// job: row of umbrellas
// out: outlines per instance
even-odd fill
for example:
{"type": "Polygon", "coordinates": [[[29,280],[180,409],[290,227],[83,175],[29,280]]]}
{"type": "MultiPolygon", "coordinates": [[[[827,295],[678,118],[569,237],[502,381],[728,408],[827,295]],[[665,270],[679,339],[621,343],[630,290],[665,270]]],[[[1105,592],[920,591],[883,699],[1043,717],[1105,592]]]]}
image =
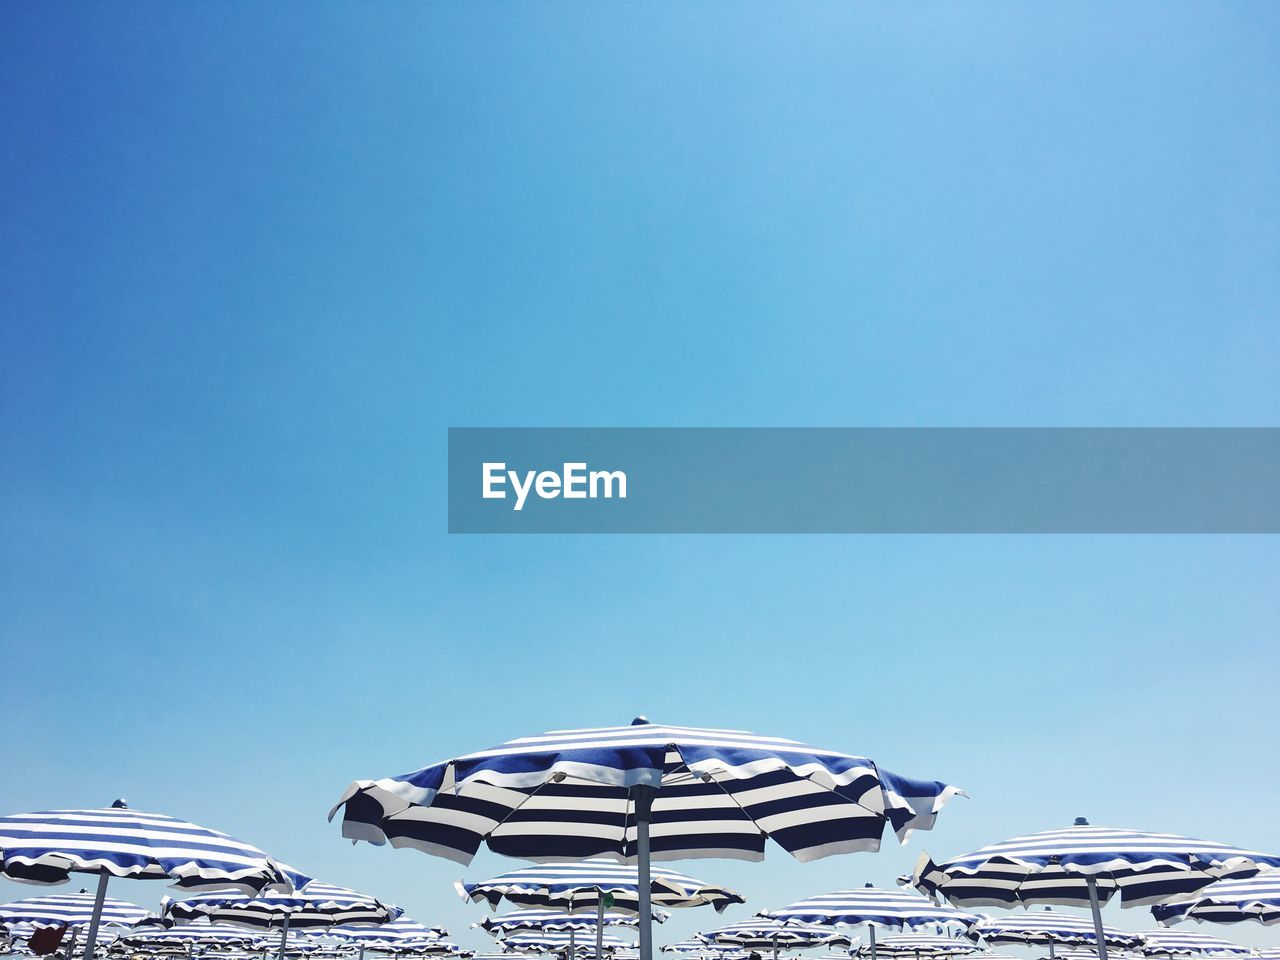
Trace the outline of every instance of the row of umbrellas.
{"type": "MultiPolygon", "coordinates": [[[[770,838],[800,861],[878,849],[887,828],[902,842],[916,830],[931,830],[947,801],[963,792],[948,783],[897,776],[867,757],[740,731],[658,725],[638,717],[630,726],[553,732],[525,737],[387,779],[354,781],[332,811],[349,839],[415,849],[467,865],[481,848],[539,863],[605,857],[635,863],[634,903],[619,904],[607,881],[570,894],[567,913],[613,908],[638,915],[638,960],[653,960],[652,926],[656,908],[733,902],[724,892],[702,885],[692,898],[670,891],[654,861],[714,856],[760,861],[770,838]]],[[[289,926],[301,924],[310,879],[231,837],[170,818],[128,811],[122,805],[112,811],[57,811],[0,818],[0,873],[30,882],[65,882],[72,872],[97,873],[99,884],[83,953],[91,958],[110,876],[169,880],[185,894],[165,904],[171,916],[234,916],[234,922],[281,929],[280,956],[284,955],[289,926]],[[263,904],[273,898],[294,902],[279,911],[263,904]]],[[[1080,820],[1072,827],[1003,842],[938,864],[925,855],[907,882],[935,900],[955,906],[1056,904],[1090,908],[1099,960],[1108,960],[1100,906],[1116,897],[1123,906],[1184,902],[1218,880],[1243,880],[1280,866],[1280,857],[1190,838],[1096,827],[1080,820]]],[[[469,894],[473,899],[507,899],[519,906],[558,906],[553,871],[542,865],[528,884],[469,894]]],[[[768,918],[778,929],[817,926],[830,938],[839,926],[878,923],[832,912],[821,916],[768,918]]],[[[319,924],[337,925],[341,907],[328,891],[319,924]]],[[[381,904],[380,924],[398,915],[398,909],[381,904]]],[[[596,924],[597,952],[603,954],[603,922],[596,924]]],[[[868,946],[873,959],[879,949],[873,933],[868,946]]]]}

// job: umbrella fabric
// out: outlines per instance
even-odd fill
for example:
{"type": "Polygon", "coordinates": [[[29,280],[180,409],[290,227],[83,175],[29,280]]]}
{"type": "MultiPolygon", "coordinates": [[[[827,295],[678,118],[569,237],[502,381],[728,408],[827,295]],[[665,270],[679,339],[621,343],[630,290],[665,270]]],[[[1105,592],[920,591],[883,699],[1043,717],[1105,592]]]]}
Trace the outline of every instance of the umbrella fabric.
{"type": "MultiPolygon", "coordinates": [[[[70,929],[90,923],[95,899],[94,895],[82,891],[78,893],[33,897],[0,904],[0,927],[21,923],[30,923],[37,927],[52,927],[66,924],[70,929]]],[[[100,923],[130,927],[147,917],[149,912],[141,906],[120,900],[105,898],[100,923]]]]}
{"type": "MultiPolygon", "coordinates": [[[[1052,955],[1046,955],[1042,960],[1099,960],[1097,951],[1087,947],[1078,947],[1068,946],[1062,949],[1052,951],[1052,955]]],[[[1123,950],[1109,950],[1109,956],[1114,960],[1129,960],[1143,956],[1134,948],[1123,950]]],[[[987,960],[987,954],[979,955],[978,960],[987,960]]],[[[1141,940],[1141,934],[1137,937],[1141,940]]]]}
{"type": "Polygon", "coordinates": [[[354,945],[362,949],[378,953],[417,953],[438,952],[442,954],[460,951],[458,947],[443,939],[448,932],[440,927],[430,927],[409,918],[402,916],[390,922],[376,926],[337,926],[330,929],[327,935],[354,945]]]}
{"type": "MultiPolygon", "coordinates": [[[[875,948],[878,956],[893,957],[904,956],[941,957],[982,952],[985,958],[985,953],[980,946],[970,941],[937,935],[917,934],[904,934],[884,937],[878,940],[875,948]]],[[[871,945],[864,945],[856,950],[856,957],[871,957],[871,945]]]]}
{"type": "MultiPolygon", "coordinates": [[[[987,943],[1004,944],[1045,944],[1084,945],[1096,942],[1096,934],[1092,918],[1045,909],[995,917],[984,917],[970,932],[987,943]]],[[[1104,924],[1103,934],[1108,946],[1123,948],[1138,947],[1142,941],[1141,935],[1104,924]]]]}
{"type": "Polygon", "coordinates": [[[641,718],[628,727],[554,732],[520,739],[389,779],[354,781],[330,814],[342,811],[342,834],[351,839],[411,847],[467,864],[483,842],[497,853],[540,862],[606,855],[626,861],[638,857],[633,787],[653,787],[651,857],[657,860],[708,857],[762,860],[767,836],[803,861],[846,852],[877,850],[886,823],[904,840],[914,829],[930,829],[942,805],[959,790],[942,783],[906,779],[887,772],[868,759],[750,733],[649,724],[641,718]]]}
{"type": "Polygon", "coordinates": [[[1124,906],[1151,904],[1192,892],[1220,878],[1251,875],[1260,869],[1280,867],[1280,857],[1185,837],[1093,826],[1079,820],[1075,826],[1011,839],[937,864],[922,856],[912,881],[923,893],[941,895],[958,906],[1051,904],[1081,906],[1090,904],[1087,878],[1093,879],[1099,901],[1104,903],[1118,893],[1124,906]]]}
{"type": "Polygon", "coordinates": [[[1200,957],[1209,956],[1232,957],[1246,957],[1254,955],[1253,948],[1238,945],[1222,939],[1205,934],[1191,931],[1158,929],[1141,932],[1143,942],[1139,952],[1146,957],[1200,957]]]}
{"type": "MultiPolygon", "coordinates": [[[[479,883],[461,882],[455,885],[462,897],[477,902],[487,902],[494,909],[504,900],[519,907],[549,907],[573,913],[596,910],[601,892],[611,894],[614,900],[610,910],[620,913],[639,914],[638,872],[636,866],[598,859],[575,863],[559,863],[519,869],[479,883]]],[[[731,904],[746,902],[741,895],[729,889],[708,884],[672,870],[654,867],[651,871],[651,901],[656,907],[681,908],[710,905],[720,912],[731,904]]]]}
{"type": "MultiPolygon", "coordinates": [[[[491,918],[487,918],[476,925],[497,938],[518,931],[560,931],[594,932],[598,922],[598,915],[594,913],[571,914],[558,910],[522,909],[491,918]]],[[[638,926],[638,915],[618,912],[605,912],[602,919],[605,926],[638,926]]],[[[670,914],[655,909],[652,916],[655,921],[661,923],[669,919],[670,914]]]]}
{"type": "Polygon", "coordinates": [[[889,891],[868,887],[841,891],[817,896],[762,914],[785,923],[840,926],[869,925],[902,930],[926,930],[936,932],[964,932],[982,919],[979,915],[966,913],[949,906],[936,904],[918,894],[895,890],[889,891]]]}
{"type": "Polygon", "coordinates": [[[163,927],[149,927],[122,934],[116,942],[116,947],[162,949],[168,947],[185,948],[189,945],[200,946],[255,947],[261,938],[254,932],[226,924],[212,923],[207,921],[163,927]]]}
{"type": "Polygon", "coordinates": [[[179,898],[165,898],[160,907],[163,916],[181,920],[204,916],[217,921],[258,928],[325,929],[340,925],[382,925],[398,917],[402,912],[401,908],[385,904],[373,897],[334,885],[312,880],[301,890],[288,893],[268,892],[256,898],[236,893],[208,893],[179,898]]]}
{"type": "MultiPolygon", "coordinates": [[[[694,958],[710,958],[710,960],[740,960],[749,956],[749,951],[735,944],[711,943],[696,937],[661,946],[660,951],[683,954],[690,960],[694,958]]],[[[847,953],[840,960],[849,960],[847,953]]]]}
{"type": "Polygon", "coordinates": [[[1267,925],[1280,923],[1280,873],[1269,871],[1250,878],[1219,881],[1206,886],[1189,898],[1152,906],[1152,913],[1161,924],[1173,924],[1186,919],[1227,924],[1252,920],[1267,925]]]}
{"type": "Polygon", "coordinates": [[[774,919],[758,918],[723,925],[712,930],[696,934],[697,938],[712,943],[738,946],[747,949],[804,949],[816,946],[828,946],[851,945],[851,939],[828,928],[787,924],[774,919]]]}
{"type": "MultiPolygon", "coordinates": [[[[568,951],[572,940],[576,952],[595,952],[595,937],[586,940],[574,937],[571,932],[547,932],[514,934],[505,938],[501,942],[504,950],[513,952],[544,953],[558,953],[568,951]]],[[[602,936],[602,945],[605,952],[635,946],[631,943],[607,933],[602,936]]]]}
{"type": "Polygon", "coordinates": [[[0,874],[26,882],[52,884],[67,882],[74,871],[140,879],[169,880],[186,889],[239,889],[252,893],[271,888],[290,889],[292,881],[266,853],[227,835],[164,815],[122,808],[44,811],[0,817],[0,874]]]}

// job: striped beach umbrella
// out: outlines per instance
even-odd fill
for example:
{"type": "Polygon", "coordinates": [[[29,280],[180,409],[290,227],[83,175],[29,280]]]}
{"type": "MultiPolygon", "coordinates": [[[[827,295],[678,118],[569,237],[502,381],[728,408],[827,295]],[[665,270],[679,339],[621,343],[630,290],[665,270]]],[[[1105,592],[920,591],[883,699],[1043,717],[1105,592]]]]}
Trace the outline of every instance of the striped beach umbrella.
{"type": "Polygon", "coordinates": [[[966,913],[949,906],[936,904],[919,894],[898,890],[881,890],[867,883],[863,888],[840,891],[810,898],[764,914],[784,923],[834,927],[850,927],[864,925],[868,927],[870,956],[875,960],[877,953],[876,928],[884,928],[901,931],[965,933],[982,919],[978,915],[966,913]]]}
{"type": "MultiPolygon", "coordinates": [[[[506,937],[500,942],[504,951],[521,953],[578,954],[594,948],[591,944],[577,944],[572,931],[561,932],[517,933],[506,937]]],[[[606,953],[635,946],[629,942],[611,934],[602,934],[602,947],[606,953]]]]}
{"type": "MultiPolygon", "coordinates": [[[[933,934],[900,934],[882,937],[877,945],[878,956],[897,958],[902,957],[935,958],[953,957],[970,954],[980,954],[979,960],[988,960],[988,954],[981,946],[969,940],[933,934]]],[[[870,944],[858,948],[854,954],[858,957],[871,957],[870,944]]]]}
{"type": "Polygon", "coordinates": [[[326,934],[358,948],[360,957],[367,951],[382,954],[431,954],[446,955],[460,952],[460,948],[446,940],[448,933],[443,927],[428,926],[403,915],[390,922],[375,926],[334,926],[326,934]]]}
{"type": "Polygon", "coordinates": [[[221,893],[202,893],[180,898],[166,897],[161,904],[161,916],[178,920],[205,917],[215,921],[253,928],[279,930],[279,956],[284,957],[290,930],[328,930],[334,926],[383,925],[400,916],[403,911],[398,907],[386,904],[373,897],[342,887],[311,879],[301,889],[286,893],[272,891],[253,898],[237,892],[221,893]]]}
{"type": "MultiPolygon", "coordinates": [[[[617,912],[574,914],[559,910],[522,909],[484,920],[474,925],[497,937],[520,931],[534,932],[543,931],[563,932],[572,930],[578,933],[594,933],[598,926],[638,926],[639,919],[637,914],[617,912]]],[[[653,910],[653,921],[661,923],[669,919],[671,914],[658,910],[653,910]]]]}
{"type": "Polygon", "coordinates": [[[1280,857],[1186,837],[1092,826],[1080,817],[1072,827],[1015,838],[936,864],[923,855],[912,880],[924,893],[939,894],[959,906],[990,904],[1004,906],[1043,904],[1088,906],[1092,912],[1100,960],[1108,960],[1100,906],[1118,894],[1122,906],[1157,903],[1191,893],[1218,879],[1253,875],[1261,869],[1280,868],[1280,857]]]}
{"type": "Polygon", "coordinates": [[[85,939],[84,955],[91,958],[110,876],[134,879],[167,880],[186,890],[236,889],[254,893],[269,889],[291,889],[296,880],[264,852],[227,835],[171,817],[128,809],[123,799],[106,809],[45,811],[0,817],[0,874],[24,882],[51,884],[67,882],[73,872],[98,874],[95,904],[85,939]]]}
{"type": "MultiPolygon", "coordinates": [[[[1091,918],[1046,909],[984,918],[972,928],[971,933],[989,944],[1003,944],[1049,945],[1051,957],[1055,956],[1057,945],[1082,946],[1095,944],[1098,936],[1091,918]]],[[[1122,950],[1139,947],[1143,941],[1141,935],[1104,924],[1102,932],[1108,946],[1122,950]]]]}
{"type": "Polygon", "coordinates": [[[1240,945],[1209,935],[1192,931],[1161,929],[1142,931],[1142,944],[1138,951],[1145,957],[1159,958],[1170,957],[1251,957],[1255,952],[1253,948],[1240,945]]]}
{"type": "MultiPolygon", "coordinates": [[[[475,902],[487,902],[494,910],[503,901],[525,908],[544,906],[570,914],[593,911],[597,921],[596,930],[601,933],[607,924],[599,922],[608,907],[618,913],[640,915],[639,867],[601,859],[572,863],[554,863],[519,869],[479,883],[456,883],[460,896],[475,902]]],[[[660,912],[652,909],[653,904],[674,908],[688,908],[710,905],[719,913],[731,904],[745,902],[741,895],[727,888],[711,885],[668,868],[654,867],[650,869],[649,898],[654,917],[660,912]]],[[[602,942],[597,944],[597,957],[602,953],[602,942]]]]}
{"type": "Polygon", "coordinates": [[[254,949],[262,938],[255,932],[223,923],[213,923],[206,920],[169,926],[150,926],[122,933],[114,945],[117,950],[124,949],[141,951],[184,950],[197,947],[213,947],[229,949],[254,949]]]}
{"type": "Polygon", "coordinates": [[[1273,871],[1242,879],[1223,880],[1207,885],[1190,897],[1152,906],[1152,913],[1161,924],[1169,925],[1188,919],[1204,922],[1228,924],[1249,921],[1254,921],[1266,925],[1280,924],[1280,872],[1273,871]]]}
{"type": "MultiPolygon", "coordinates": [[[[1055,951],[1051,943],[1050,954],[1041,960],[1098,960],[1097,951],[1089,947],[1071,946],[1065,946],[1055,951]]],[[[1117,948],[1108,951],[1112,960],[1133,960],[1143,955],[1135,948],[1122,949],[1117,948]]],[[[975,960],[988,960],[984,953],[978,956],[975,960]]],[[[1142,935],[1137,935],[1140,940],[1142,935]]]]}
{"type": "MultiPolygon", "coordinates": [[[[747,960],[750,952],[737,945],[710,943],[698,937],[692,938],[661,946],[660,951],[682,954],[681,960],[747,960]]],[[[847,952],[840,960],[849,960],[847,952]]]]}
{"type": "MultiPolygon", "coordinates": [[[[37,928],[63,926],[73,929],[88,925],[92,919],[95,897],[82,889],[79,893],[32,897],[0,904],[0,927],[27,922],[37,928]]],[[[135,904],[112,898],[104,898],[100,915],[100,924],[131,927],[148,916],[150,911],[135,904]]]]}
{"type": "Polygon", "coordinates": [[[940,782],[911,780],[888,772],[869,759],[791,741],[742,732],[657,725],[639,717],[628,727],[553,732],[512,741],[496,748],[452,759],[397,777],[353,782],[330,814],[341,812],[344,837],[412,848],[468,864],[482,844],[497,853],[540,862],[606,856],[639,865],[640,960],[652,960],[650,861],[699,857],[762,860],[768,837],[802,861],[848,852],[877,850],[887,825],[903,840],[915,829],[931,829],[942,805],[959,790],[940,782]]]}
{"type": "Polygon", "coordinates": [[[785,923],[765,916],[723,925],[714,929],[696,934],[696,938],[711,943],[751,950],[770,950],[775,958],[781,950],[797,950],[820,946],[829,947],[852,946],[853,940],[829,927],[804,926],[796,923],[785,923]]]}

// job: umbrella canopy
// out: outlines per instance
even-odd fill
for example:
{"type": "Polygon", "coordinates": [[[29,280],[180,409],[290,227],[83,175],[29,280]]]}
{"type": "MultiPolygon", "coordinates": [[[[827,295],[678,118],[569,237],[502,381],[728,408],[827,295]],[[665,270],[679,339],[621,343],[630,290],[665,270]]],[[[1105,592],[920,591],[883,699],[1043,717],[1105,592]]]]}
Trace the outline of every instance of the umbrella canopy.
{"type": "Polygon", "coordinates": [[[237,893],[205,893],[179,898],[166,897],[161,904],[162,916],[180,920],[208,917],[212,920],[261,929],[326,929],[342,925],[383,925],[400,916],[402,910],[370,896],[342,887],[312,880],[299,890],[288,893],[269,892],[255,898],[237,893]]]}
{"type": "Polygon", "coordinates": [[[725,857],[760,861],[769,837],[802,862],[840,853],[877,850],[887,824],[902,841],[915,829],[931,829],[943,804],[959,790],[941,782],[912,780],[888,772],[867,758],[743,732],[657,725],[639,717],[628,727],[555,732],[517,740],[389,779],[351,783],[330,815],[342,810],[342,831],[347,838],[414,848],[468,864],[483,843],[497,853],[540,862],[606,855],[639,864],[640,958],[652,960],[650,861],[695,857],[725,857]]]}
{"type": "MultiPolygon", "coordinates": [[[[475,925],[496,937],[520,931],[550,931],[561,932],[571,930],[578,932],[593,932],[601,921],[606,926],[637,926],[639,921],[638,915],[618,912],[605,912],[602,917],[595,914],[571,914],[558,910],[523,909],[486,919],[475,925]]],[[[659,910],[653,910],[654,921],[661,923],[670,918],[670,914],[659,910]]]]}
{"type": "MultiPolygon", "coordinates": [[[[1049,955],[1042,960],[1099,960],[1096,950],[1086,947],[1073,947],[1069,946],[1055,951],[1051,942],[1049,955]]],[[[1108,951],[1113,960],[1130,960],[1141,957],[1141,953],[1134,949],[1120,949],[1108,951]]],[[[987,955],[982,954],[976,960],[988,960],[987,955]]],[[[1141,940],[1141,935],[1137,935],[1141,940]]]]}
{"type": "MultiPolygon", "coordinates": [[[[971,941],[938,935],[920,934],[902,934],[884,937],[878,941],[877,948],[879,955],[890,957],[947,957],[980,952],[985,960],[987,953],[978,945],[971,941]]],[[[855,955],[859,957],[871,957],[870,944],[858,948],[855,955]]]]}
{"type": "MultiPolygon", "coordinates": [[[[594,943],[584,943],[575,939],[572,931],[562,932],[526,933],[514,934],[505,938],[501,941],[504,951],[527,953],[564,953],[573,948],[575,953],[594,949],[594,943]]],[[[607,952],[632,947],[634,944],[607,933],[602,936],[602,948],[607,952]]]]}
{"type": "Polygon", "coordinates": [[[1238,945],[1222,939],[1205,934],[1191,931],[1157,929],[1142,932],[1142,945],[1139,951],[1145,957],[1251,957],[1254,953],[1253,948],[1238,945]]]}
{"type": "Polygon", "coordinates": [[[882,890],[868,885],[862,888],[847,890],[812,897],[763,914],[785,923],[839,926],[868,925],[899,930],[907,930],[964,933],[981,920],[980,916],[935,903],[920,895],[898,890],[882,890]]]}
{"type": "MultiPolygon", "coordinates": [[[[1086,945],[1096,942],[1097,934],[1091,918],[1046,909],[1038,911],[983,918],[970,932],[989,944],[1043,944],[1086,945]]],[[[1132,948],[1142,945],[1141,935],[1104,924],[1103,934],[1109,947],[1132,948]]]]}
{"type": "MultiPolygon", "coordinates": [[[[494,909],[503,901],[519,907],[548,907],[571,913],[596,910],[601,901],[600,893],[609,894],[613,901],[610,907],[614,912],[639,915],[639,895],[638,867],[600,859],[573,863],[558,863],[518,869],[483,882],[455,884],[461,896],[476,902],[486,902],[494,909]]],[[[711,905],[719,912],[731,904],[746,902],[741,895],[729,889],[709,884],[673,870],[655,867],[650,870],[650,899],[652,904],[668,908],[683,908],[711,905]]]]}
{"type": "Polygon", "coordinates": [[[1185,837],[1091,826],[1081,817],[1072,827],[1019,837],[936,864],[922,856],[912,881],[926,894],[940,894],[959,906],[991,905],[1004,906],[1043,904],[1089,906],[1092,896],[1105,903],[1118,892],[1124,906],[1158,903],[1197,890],[1219,878],[1251,875],[1263,869],[1280,867],[1280,857],[1185,837]]]}
{"type": "Polygon", "coordinates": [[[440,927],[431,927],[402,916],[390,922],[376,926],[336,926],[330,929],[327,935],[376,953],[426,953],[438,950],[443,954],[461,950],[444,939],[448,935],[446,930],[440,927]]]}
{"type": "Polygon", "coordinates": [[[849,938],[829,928],[802,925],[795,923],[784,923],[778,920],[762,917],[723,925],[712,930],[696,934],[696,938],[711,943],[740,947],[744,949],[773,950],[805,949],[816,946],[849,946],[852,942],[849,938]]]}
{"type": "Polygon", "coordinates": [[[116,942],[115,947],[142,950],[185,949],[189,946],[213,946],[229,948],[253,948],[261,940],[260,935],[248,930],[227,924],[204,921],[166,927],[160,926],[147,927],[122,934],[116,942]]]}
{"type": "Polygon", "coordinates": [[[1217,923],[1231,923],[1255,921],[1265,925],[1280,923],[1280,873],[1266,872],[1250,878],[1218,881],[1204,887],[1191,897],[1153,906],[1152,913],[1160,923],[1168,925],[1187,919],[1217,923]]]}
{"type": "MultiPolygon", "coordinates": [[[[33,897],[0,904],[0,928],[27,922],[38,928],[65,925],[74,928],[90,924],[96,897],[82,890],[78,893],[33,897]]],[[[147,917],[150,913],[145,908],[122,900],[104,898],[99,922],[107,925],[132,926],[147,917]]]]}
{"type": "MultiPolygon", "coordinates": [[[[679,953],[692,960],[745,960],[749,955],[749,951],[737,945],[712,943],[696,937],[661,946],[661,951],[679,953]]],[[[848,954],[844,954],[840,960],[849,960],[848,954]]]]}

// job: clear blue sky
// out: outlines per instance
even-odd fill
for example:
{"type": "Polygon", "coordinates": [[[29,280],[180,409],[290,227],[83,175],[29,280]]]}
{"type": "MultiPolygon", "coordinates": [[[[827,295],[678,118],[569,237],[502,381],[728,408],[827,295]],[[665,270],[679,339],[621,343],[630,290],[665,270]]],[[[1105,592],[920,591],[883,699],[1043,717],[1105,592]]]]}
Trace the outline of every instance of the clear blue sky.
{"type": "MultiPolygon", "coordinates": [[[[742,727],[864,753],[903,773],[955,781],[972,792],[907,848],[799,866],[775,848],[765,864],[689,863],[691,872],[739,887],[758,908],[908,870],[921,848],[941,856],[1085,815],[1100,823],[1169,830],[1280,851],[1274,747],[1280,540],[1260,537],[815,537],[451,538],[445,534],[445,437],[449,425],[1277,425],[1280,394],[1280,5],[1262,3],[332,4],[8,3],[0,7],[0,621],[5,710],[2,811],[130,802],[229,830],[322,877],[377,893],[479,945],[448,883],[508,866],[487,853],[468,871],[414,852],[347,846],[323,815],[351,778],[387,775],[543,728],[624,723],[640,711],[665,721],[742,727]]],[[[663,933],[670,940],[714,919],[690,910],[663,933]]],[[[133,883],[117,892],[152,904],[166,888],[133,883]]],[[[1230,935],[1277,946],[1280,933],[1247,927],[1230,935]]],[[[1111,908],[1109,920],[1140,927],[1147,914],[1111,908]]]]}

